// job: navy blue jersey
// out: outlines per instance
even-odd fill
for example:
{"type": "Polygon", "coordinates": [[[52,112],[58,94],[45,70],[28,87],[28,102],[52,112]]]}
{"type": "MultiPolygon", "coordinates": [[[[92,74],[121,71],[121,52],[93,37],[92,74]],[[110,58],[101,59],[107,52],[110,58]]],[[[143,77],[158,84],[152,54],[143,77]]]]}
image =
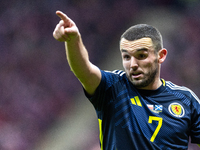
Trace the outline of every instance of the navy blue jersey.
{"type": "Polygon", "coordinates": [[[162,79],[163,85],[156,90],[137,90],[127,78],[125,72],[117,70],[112,72],[104,71],[101,70],[102,75],[102,79],[95,93],[92,97],[87,96],[95,108],[99,121],[101,150],[162,150],[160,149],[170,150],[174,149],[179,150],[186,150],[188,147],[189,135],[191,138],[191,142],[194,143],[200,144],[200,101],[194,93],[187,88],[176,85],[168,81],[162,79]]]}

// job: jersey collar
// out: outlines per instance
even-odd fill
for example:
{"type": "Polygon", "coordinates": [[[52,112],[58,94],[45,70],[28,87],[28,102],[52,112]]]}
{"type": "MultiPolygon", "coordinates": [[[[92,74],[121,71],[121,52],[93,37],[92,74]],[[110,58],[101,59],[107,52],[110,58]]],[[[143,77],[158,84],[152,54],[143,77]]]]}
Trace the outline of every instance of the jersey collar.
{"type": "Polygon", "coordinates": [[[157,95],[161,93],[165,90],[166,86],[165,88],[166,83],[164,79],[161,79],[162,83],[162,84],[158,89],[154,90],[149,90],[137,89],[138,92],[142,95],[146,96],[157,95]]]}

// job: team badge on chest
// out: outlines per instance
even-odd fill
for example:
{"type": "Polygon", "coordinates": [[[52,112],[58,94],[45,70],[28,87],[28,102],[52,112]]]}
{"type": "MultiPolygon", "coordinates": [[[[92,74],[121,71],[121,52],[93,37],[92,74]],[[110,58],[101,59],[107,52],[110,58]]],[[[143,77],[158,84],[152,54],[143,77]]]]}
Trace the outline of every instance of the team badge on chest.
{"type": "Polygon", "coordinates": [[[182,105],[178,103],[171,103],[168,108],[168,110],[173,116],[178,117],[179,117],[179,118],[184,116],[185,115],[185,111],[182,105]]]}

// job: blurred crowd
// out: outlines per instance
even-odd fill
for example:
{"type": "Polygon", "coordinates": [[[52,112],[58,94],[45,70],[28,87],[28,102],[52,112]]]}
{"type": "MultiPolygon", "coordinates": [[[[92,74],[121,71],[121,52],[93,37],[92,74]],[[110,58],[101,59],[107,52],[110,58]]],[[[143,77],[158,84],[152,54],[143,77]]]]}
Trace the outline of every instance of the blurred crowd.
{"type": "MultiPolygon", "coordinates": [[[[158,7],[168,9],[169,11],[174,10],[181,14],[181,23],[177,31],[165,37],[167,42],[163,41],[165,46],[171,54],[169,60],[163,68],[162,77],[180,85],[184,85],[190,88],[200,97],[200,81],[199,77],[200,71],[200,45],[199,41],[200,31],[200,3],[196,0],[119,0],[55,0],[26,0],[11,0],[7,1],[0,1],[0,100],[0,150],[26,150],[31,149],[46,130],[59,118],[68,113],[68,108],[73,105],[73,97],[82,90],[80,84],[71,72],[66,60],[64,48],[64,44],[56,41],[52,35],[54,28],[60,19],[55,14],[55,10],[61,10],[74,20],[80,30],[84,43],[89,51],[90,59],[94,64],[99,65],[103,63],[105,57],[113,57],[106,55],[109,48],[113,43],[118,44],[119,37],[124,30],[129,27],[145,8],[152,7],[158,7]]],[[[190,149],[195,150],[191,144],[190,149]]]]}

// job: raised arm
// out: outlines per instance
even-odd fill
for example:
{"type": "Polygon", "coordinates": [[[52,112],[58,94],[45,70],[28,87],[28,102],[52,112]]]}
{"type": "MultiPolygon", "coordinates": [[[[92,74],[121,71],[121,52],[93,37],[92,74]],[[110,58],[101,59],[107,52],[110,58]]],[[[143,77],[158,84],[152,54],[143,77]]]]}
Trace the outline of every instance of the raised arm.
{"type": "Polygon", "coordinates": [[[89,61],[89,58],[88,53],[82,41],[81,36],[78,29],[76,25],[67,15],[60,11],[58,11],[55,13],[59,16],[61,20],[57,25],[53,33],[54,38],[59,41],[61,42],[65,42],[65,46],[67,58],[69,64],[72,71],[82,84],[88,94],[93,95],[100,82],[101,78],[101,73],[99,69],[89,61]]]}

